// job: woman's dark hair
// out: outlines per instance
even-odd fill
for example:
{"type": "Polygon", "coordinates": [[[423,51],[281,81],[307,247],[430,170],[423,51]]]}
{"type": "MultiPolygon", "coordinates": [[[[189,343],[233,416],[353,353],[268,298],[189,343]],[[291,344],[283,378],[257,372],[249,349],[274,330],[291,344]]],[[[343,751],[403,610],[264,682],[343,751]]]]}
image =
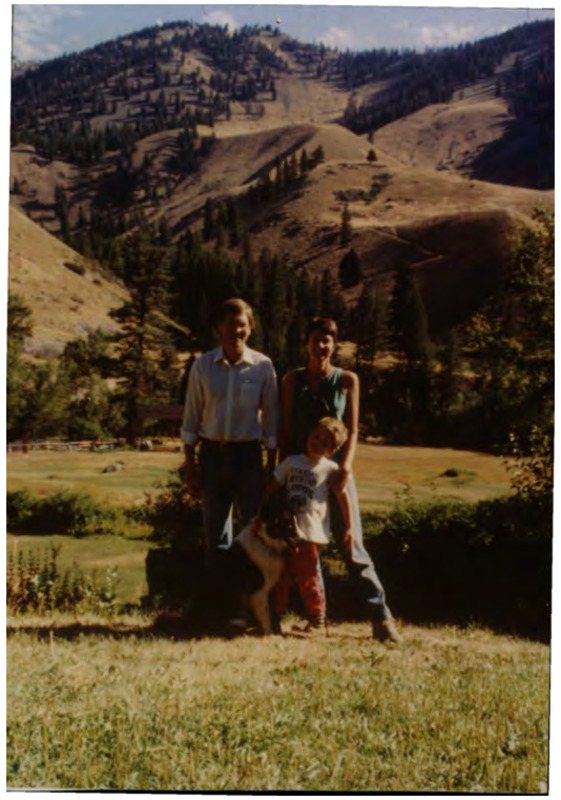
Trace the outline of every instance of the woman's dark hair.
{"type": "Polygon", "coordinates": [[[222,302],[215,311],[213,318],[213,322],[215,326],[219,325],[228,315],[246,314],[252,331],[255,326],[254,314],[251,306],[244,299],[233,297],[222,302]]]}
{"type": "Polygon", "coordinates": [[[337,324],[333,319],[325,317],[315,317],[309,322],[306,332],[306,342],[308,341],[311,335],[317,331],[332,336],[336,343],[338,339],[338,328],[337,324]]]}

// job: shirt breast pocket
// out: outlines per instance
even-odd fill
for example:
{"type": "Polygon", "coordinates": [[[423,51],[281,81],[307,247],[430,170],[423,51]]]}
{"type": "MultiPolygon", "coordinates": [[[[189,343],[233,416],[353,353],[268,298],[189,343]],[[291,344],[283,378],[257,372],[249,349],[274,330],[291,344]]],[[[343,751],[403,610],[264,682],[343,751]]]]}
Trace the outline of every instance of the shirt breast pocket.
{"type": "Polygon", "coordinates": [[[243,407],[247,409],[250,408],[258,408],[260,396],[260,385],[257,383],[247,381],[240,384],[240,402],[243,407]]]}

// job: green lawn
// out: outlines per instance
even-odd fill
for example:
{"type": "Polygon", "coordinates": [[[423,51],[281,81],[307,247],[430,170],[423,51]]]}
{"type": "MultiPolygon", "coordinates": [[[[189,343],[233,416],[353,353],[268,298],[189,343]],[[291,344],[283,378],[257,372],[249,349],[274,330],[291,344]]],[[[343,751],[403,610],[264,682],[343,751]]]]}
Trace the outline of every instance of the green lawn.
{"type": "Polygon", "coordinates": [[[156,636],[148,624],[68,622],[23,620],[9,630],[7,649],[7,788],[214,792],[380,792],[545,794],[548,780],[548,727],[549,649],[544,645],[496,636],[481,630],[403,628],[404,644],[396,648],[371,641],[366,623],[331,626],[330,636],[257,638],[180,640],[156,636]]]}
{"type": "MultiPolygon", "coordinates": [[[[129,616],[23,615],[8,617],[6,782],[8,789],[43,789],[188,792],[307,792],[531,794],[548,792],[549,700],[549,648],[544,644],[501,636],[476,628],[401,626],[405,642],[397,648],[372,641],[368,623],[331,624],[328,632],[307,638],[285,626],[283,637],[190,640],[164,633],[139,612],[129,616]]],[[[508,492],[508,475],[501,460],[476,453],[360,445],[355,468],[363,510],[388,508],[405,490],[414,499],[456,497],[474,501],[508,492]]],[[[86,491],[113,506],[137,504],[180,463],[181,453],[123,453],[108,454],[33,453],[8,456],[8,489],[27,488],[35,495],[57,490],[86,491]],[[124,472],[102,475],[104,465],[120,458],[126,463],[124,472]]],[[[60,545],[59,569],[78,563],[82,570],[100,574],[116,565],[120,577],[119,600],[136,603],[146,591],[144,565],[149,542],[131,537],[7,536],[8,553],[60,545]]]]}
{"type": "Polygon", "coordinates": [[[359,445],[354,469],[361,506],[365,510],[379,511],[389,508],[396,499],[406,496],[415,501],[428,501],[445,498],[474,502],[503,495],[509,491],[510,481],[504,460],[498,457],[481,453],[442,448],[392,447],[374,445],[359,445]]]}

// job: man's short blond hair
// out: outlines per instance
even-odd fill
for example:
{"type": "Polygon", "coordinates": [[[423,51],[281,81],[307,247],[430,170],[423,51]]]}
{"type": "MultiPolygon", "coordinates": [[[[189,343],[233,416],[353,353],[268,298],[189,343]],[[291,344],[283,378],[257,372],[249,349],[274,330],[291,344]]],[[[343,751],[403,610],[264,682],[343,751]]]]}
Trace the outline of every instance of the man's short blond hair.
{"type": "Polygon", "coordinates": [[[254,329],[255,325],[254,313],[252,308],[243,298],[234,297],[224,300],[215,311],[213,317],[213,322],[216,327],[229,315],[245,314],[252,330],[254,329]]]}
{"type": "Polygon", "coordinates": [[[320,426],[328,430],[332,437],[335,449],[338,450],[347,440],[348,436],[348,432],[347,428],[343,422],[333,417],[324,417],[318,421],[317,426],[320,426]]]}

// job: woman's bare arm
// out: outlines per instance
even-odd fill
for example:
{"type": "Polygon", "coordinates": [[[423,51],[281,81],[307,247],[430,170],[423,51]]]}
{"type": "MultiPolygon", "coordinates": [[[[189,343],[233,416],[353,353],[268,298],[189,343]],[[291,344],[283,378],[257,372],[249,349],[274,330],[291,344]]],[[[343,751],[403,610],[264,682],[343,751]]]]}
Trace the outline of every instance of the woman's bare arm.
{"type": "Polygon", "coordinates": [[[348,436],[347,440],[343,446],[342,452],[343,456],[339,473],[336,474],[331,484],[334,489],[338,488],[343,489],[347,484],[352,468],[358,441],[359,419],[360,386],[358,377],[354,372],[348,371],[343,371],[343,387],[346,391],[347,399],[345,411],[344,420],[348,430],[348,436]]]}
{"type": "Polygon", "coordinates": [[[349,495],[346,489],[344,489],[335,492],[339,505],[343,519],[344,527],[342,538],[344,546],[350,551],[352,547],[352,543],[353,539],[351,523],[351,508],[349,495]]]}

